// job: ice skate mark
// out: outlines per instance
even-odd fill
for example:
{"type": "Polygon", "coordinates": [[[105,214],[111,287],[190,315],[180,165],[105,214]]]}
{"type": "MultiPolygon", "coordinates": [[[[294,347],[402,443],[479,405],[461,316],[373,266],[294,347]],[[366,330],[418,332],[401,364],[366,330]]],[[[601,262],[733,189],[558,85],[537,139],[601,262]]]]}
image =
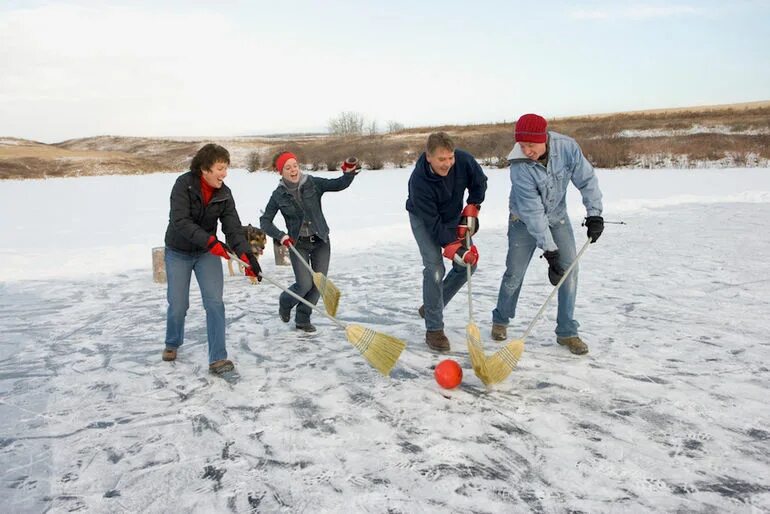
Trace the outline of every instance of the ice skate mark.
{"type": "Polygon", "coordinates": [[[65,483],[73,482],[78,480],[79,476],[77,473],[73,472],[68,472],[59,479],[60,482],[65,483]]]}
{"type": "Polygon", "coordinates": [[[446,476],[454,476],[465,479],[505,480],[508,475],[507,471],[507,467],[496,469],[471,460],[469,464],[463,463],[459,463],[451,465],[442,463],[437,465],[429,466],[428,468],[417,470],[421,475],[430,480],[438,480],[446,476]]]}
{"type": "Polygon", "coordinates": [[[247,495],[247,501],[252,512],[256,513],[266,493],[264,492],[257,493],[249,492],[247,495]]]}
{"type": "MultiPolygon", "coordinates": [[[[759,441],[765,441],[770,439],[770,432],[764,431],[766,430],[756,429],[752,428],[747,431],[747,435],[753,439],[759,441]]],[[[2,441],[0,441],[0,448],[2,448],[2,441]]]]}
{"type": "Polygon", "coordinates": [[[404,453],[410,454],[414,454],[422,452],[423,450],[421,447],[406,440],[403,440],[398,443],[404,453]]]}
{"type": "Polygon", "coordinates": [[[706,492],[715,492],[726,498],[736,499],[744,503],[749,500],[751,496],[770,492],[770,485],[764,484],[746,482],[729,476],[717,477],[719,481],[710,483],[704,482],[696,482],[695,486],[699,491],[706,492]]]}
{"type": "Polygon", "coordinates": [[[206,465],[204,468],[202,478],[207,479],[214,481],[213,491],[219,491],[222,487],[222,478],[226,472],[226,469],[220,469],[210,465],[206,465]]]}
{"type": "Polygon", "coordinates": [[[105,498],[109,498],[120,497],[121,495],[120,491],[118,490],[113,489],[113,490],[106,491],[103,496],[105,498]]]}
{"type": "Polygon", "coordinates": [[[226,407],[228,412],[234,412],[239,417],[241,421],[248,421],[252,422],[257,421],[260,413],[272,407],[274,404],[265,404],[267,405],[255,406],[251,406],[247,405],[226,407]]]}
{"type": "Polygon", "coordinates": [[[639,303],[637,302],[632,302],[630,303],[622,304],[621,307],[626,315],[634,311],[636,307],[639,303]]]}
{"type": "Polygon", "coordinates": [[[46,511],[51,510],[55,512],[65,510],[69,512],[73,512],[86,509],[88,507],[81,497],[72,495],[59,495],[55,497],[47,496],[42,498],[43,502],[51,504],[46,506],[48,507],[46,511]]]}
{"type": "Polygon", "coordinates": [[[303,483],[309,486],[328,485],[332,482],[335,477],[335,474],[327,470],[325,470],[320,473],[312,476],[302,478],[303,483]]]}
{"type": "Polygon", "coordinates": [[[105,449],[106,453],[107,451],[107,457],[108,461],[114,464],[118,463],[123,458],[123,454],[115,451],[111,448],[105,449]]]}
{"type": "Polygon", "coordinates": [[[13,489],[24,490],[28,491],[36,489],[37,480],[30,480],[30,477],[27,475],[23,475],[13,479],[11,479],[9,483],[9,487],[13,489]]]}
{"type": "MultiPolygon", "coordinates": [[[[547,512],[543,505],[541,500],[532,489],[527,489],[520,492],[517,496],[527,504],[533,513],[538,513],[538,514],[547,512]]],[[[493,492],[502,499],[508,502],[513,498],[515,502],[515,496],[512,498],[508,498],[513,494],[505,490],[498,489],[493,492]],[[498,491],[508,493],[505,495],[501,495],[498,491]]]]}
{"type": "Polygon", "coordinates": [[[618,370],[611,370],[616,374],[626,378],[642,382],[648,382],[657,384],[662,385],[666,385],[670,383],[662,378],[646,375],[634,375],[628,374],[618,370]]]}
{"type": "Polygon", "coordinates": [[[511,423],[491,423],[491,426],[509,435],[524,436],[531,436],[531,434],[525,430],[511,423]]]}
{"type": "Polygon", "coordinates": [[[194,435],[199,436],[203,435],[204,430],[209,430],[214,432],[220,435],[222,435],[218,427],[218,424],[208,419],[205,415],[200,414],[196,415],[191,419],[193,430],[194,435]]]}

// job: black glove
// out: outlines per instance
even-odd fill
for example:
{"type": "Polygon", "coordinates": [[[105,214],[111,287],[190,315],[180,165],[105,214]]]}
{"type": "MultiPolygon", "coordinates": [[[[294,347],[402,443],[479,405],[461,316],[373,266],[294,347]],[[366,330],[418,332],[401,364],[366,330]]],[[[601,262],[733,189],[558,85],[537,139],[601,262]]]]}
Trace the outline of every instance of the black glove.
{"type": "Polygon", "coordinates": [[[602,216],[589,216],[585,218],[583,225],[587,227],[587,237],[591,239],[591,243],[595,243],[598,239],[602,233],[604,228],[604,221],[602,216]]]}
{"type": "Polygon", "coordinates": [[[559,250],[554,251],[545,251],[542,256],[547,260],[549,266],[548,273],[548,277],[551,284],[555,286],[560,281],[564,274],[564,270],[559,263],[559,250]]]}
{"type": "Polygon", "coordinates": [[[247,271],[247,276],[250,275],[248,271],[251,271],[257,280],[257,281],[261,282],[262,278],[261,274],[262,272],[261,267],[255,255],[251,252],[247,252],[246,256],[251,267],[247,271]]]}

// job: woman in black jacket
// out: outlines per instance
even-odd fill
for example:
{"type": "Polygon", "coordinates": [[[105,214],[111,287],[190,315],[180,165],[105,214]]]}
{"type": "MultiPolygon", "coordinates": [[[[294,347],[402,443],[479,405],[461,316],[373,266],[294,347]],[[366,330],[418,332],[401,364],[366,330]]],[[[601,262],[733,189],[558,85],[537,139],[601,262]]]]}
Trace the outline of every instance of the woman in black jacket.
{"type": "Polygon", "coordinates": [[[229,152],[221,146],[208,143],[198,151],[192,160],[190,171],[179,176],[171,191],[169,221],[165,237],[165,262],[168,286],[167,291],[168,307],[165,346],[162,356],[163,361],[176,360],[177,350],[183,343],[185,318],[189,305],[189,290],[193,271],[200,288],[207,324],[209,371],[218,374],[234,370],[234,365],[227,357],[225,341],[225,313],[223,299],[223,273],[220,257],[228,259],[227,246],[216,238],[217,226],[220,221],[228,244],[243,260],[251,263],[246,275],[260,277],[261,269],[245,238],[231,191],[224,183],[230,161],[229,152]]]}

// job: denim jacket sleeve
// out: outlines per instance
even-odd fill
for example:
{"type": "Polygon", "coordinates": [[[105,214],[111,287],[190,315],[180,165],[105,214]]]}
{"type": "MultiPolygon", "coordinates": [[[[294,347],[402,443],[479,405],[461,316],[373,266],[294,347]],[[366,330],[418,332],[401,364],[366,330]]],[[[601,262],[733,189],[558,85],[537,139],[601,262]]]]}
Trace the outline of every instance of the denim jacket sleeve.
{"type": "Polygon", "coordinates": [[[571,179],[572,183],[581,192],[582,200],[587,212],[587,216],[600,216],[603,210],[602,201],[602,196],[596,175],[593,167],[583,154],[576,142],[572,150],[573,166],[573,171],[571,179]]]}
{"type": "Polygon", "coordinates": [[[272,238],[280,241],[286,234],[279,229],[273,222],[279,208],[274,193],[270,198],[262,216],[260,218],[260,227],[266,234],[272,238]]]}
{"type": "Polygon", "coordinates": [[[337,191],[341,191],[349,187],[355,177],[355,173],[343,173],[343,175],[334,179],[327,179],[313,176],[312,179],[321,194],[328,191],[336,192],[337,191]]]}
{"type": "Polygon", "coordinates": [[[535,238],[537,246],[545,251],[553,251],[558,249],[551,233],[543,202],[534,179],[525,165],[515,165],[511,165],[511,180],[512,184],[511,195],[511,203],[517,206],[518,214],[530,234],[535,238]]]}

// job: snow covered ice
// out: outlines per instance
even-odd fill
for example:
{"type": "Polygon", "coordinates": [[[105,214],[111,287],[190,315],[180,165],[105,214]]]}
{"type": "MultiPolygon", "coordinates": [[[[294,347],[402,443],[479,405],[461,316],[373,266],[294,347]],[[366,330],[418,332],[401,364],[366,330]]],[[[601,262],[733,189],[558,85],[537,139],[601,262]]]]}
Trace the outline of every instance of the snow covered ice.
{"type": "MultiPolygon", "coordinates": [[[[301,334],[277,318],[277,289],[265,283],[253,287],[243,276],[225,278],[228,348],[241,379],[231,384],[207,373],[204,312],[194,280],[185,343],[175,364],[160,362],[165,326],[165,286],[152,283],[151,247],[162,246],[173,174],[0,182],[0,429],[0,511],[183,512],[758,512],[770,510],[770,412],[768,408],[770,303],[767,257],[770,253],[770,169],[598,171],[605,200],[605,220],[624,220],[628,225],[610,225],[582,259],[576,315],[591,353],[576,358],[554,342],[555,302],[529,336],[520,365],[504,383],[487,392],[470,368],[465,341],[467,303],[463,289],[445,311],[447,333],[466,376],[458,390],[443,391],[433,382],[432,367],[445,357],[429,351],[423,342],[424,326],[416,311],[421,302],[421,266],[404,207],[409,170],[363,171],[348,190],[323,196],[332,235],[331,278],[342,291],[338,317],[402,338],[408,345],[389,379],[378,374],[347,341],[343,331],[316,313],[317,334],[301,334]]],[[[488,353],[500,347],[488,335],[506,253],[508,170],[485,169],[491,181],[476,242],[482,258],[473,284],[475,317],[488,353]]],[[[277,180],[276,175],[233,170],[228,178],[243,222],[255,224],[277,180]]],[[[510,337],[521,334],[550,291],[544,263],[531,263],[510,337]]],[[[275,266],[269,248],[262,260],[265,272],[290,285],[291,268],[275,266]]],[[[584,233],[579,195],[571,190],[570,211],[579,241],[584,233]]]]}

